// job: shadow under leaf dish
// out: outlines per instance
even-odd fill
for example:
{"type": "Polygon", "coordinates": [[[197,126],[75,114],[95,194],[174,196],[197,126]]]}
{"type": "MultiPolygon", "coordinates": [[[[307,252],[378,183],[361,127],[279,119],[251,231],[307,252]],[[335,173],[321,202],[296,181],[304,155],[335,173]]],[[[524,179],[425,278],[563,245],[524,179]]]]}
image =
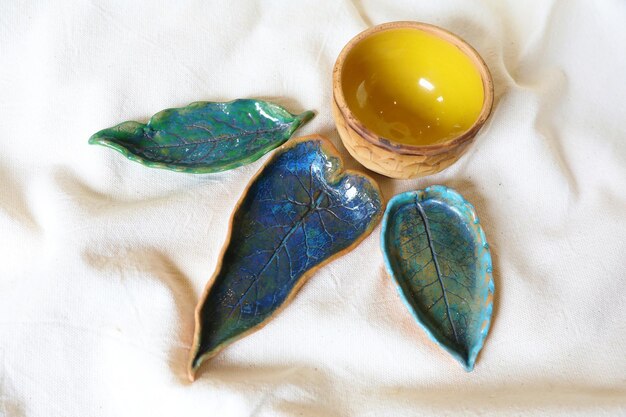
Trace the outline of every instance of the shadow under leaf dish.
{"type": "Polygon", "coordinates": [[[203,361],[212,357],[229,344],[261,327],[287,304],[306,280],[318,268],[352,249],[372,231],[382,217],[383,201],[377,182],[362,174],[344,170],[340,157],[330,142],[319,135],[293,140],[277,150],[252,180],[237,205],[231,220],[229,234],[215,272],[208,284],[196,310],[196,327],[188,371],[190,380],[194,380],[196,371],[203,361]]]}
{"type": "Polygon", "coordinates": [[[147,124],[131,121],[124,122],[116,126],[99,131],[89,139],[89,144],[99,144],[117,150],[129,159],[147,166],[191,173],[212,173],[232,169],[255,161],[270,151],[286,142],[296,129],[313,117],[313,112],[308,111],[298,115],[294,115],[278,105],[263,101],[248,99],[240,99],[229,102],[196,102],[184,107],[164,110],[154,115],[147,124]]]}
{"type": "Polygon", "coordinates": [[[418,322],[430,337],[462,364],[467,371],[471,371],[489,330],[493,306],[494,283],[492,277],[492,262],[485,236],[473,206],[457,192],[444,186],[432,186],[422,190],[407,192],[394,196],[389,202],[383,218],[381,244],[387,270],[394,280],[405,303],[418,322]]]}

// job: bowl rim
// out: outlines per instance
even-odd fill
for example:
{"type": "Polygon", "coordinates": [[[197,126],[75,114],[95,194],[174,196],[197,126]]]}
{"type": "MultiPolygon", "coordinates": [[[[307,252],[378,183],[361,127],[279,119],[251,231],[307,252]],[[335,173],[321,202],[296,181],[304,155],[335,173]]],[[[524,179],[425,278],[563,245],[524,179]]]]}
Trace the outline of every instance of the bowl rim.
{"type": "Polygon", "coordinates": [[[445,152],[461,145],[471,140],[483,126],[491,113],[494,99],[493,80],[487,65],[477,51],[468,43],[458,36],[444,29],[434,25],[415,21],[393,21],[374,26],[359,33],[348,42],[341,51],[335,63],[333,70],[333,99],[348,126],[369,142],[387,149],[395,153],[411,155],[433,155],[445,152]],[[377,33],[395,29],[414,29],[432,34],[443,40],[448,42],[455,46],[469,58],[479,72],[483,86],[484,100],[479,116],[469,129],[444,142],[426,145],[412,145],[399,143],[378,135],[364,125],[350,110],[344,97],[341,77],[345,60],[356,44],[377,33]]]}

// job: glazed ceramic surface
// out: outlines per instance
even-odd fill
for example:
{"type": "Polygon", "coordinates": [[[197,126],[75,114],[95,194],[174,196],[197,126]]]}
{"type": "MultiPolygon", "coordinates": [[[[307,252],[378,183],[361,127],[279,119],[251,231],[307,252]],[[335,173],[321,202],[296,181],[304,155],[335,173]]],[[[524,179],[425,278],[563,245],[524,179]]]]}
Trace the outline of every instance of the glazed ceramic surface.
{"type": "Polygon", "coordinates": [[[460,38],[440,28],[417,22],[391,22],[368,29],[351,40],[340,53],[333,71],[333,114],[341,137],[348,150],[357,160],[370,169],[393,178],[410,178],[435,173],[449,166],[460,157],[490,114],[493,102],[493,84],[488,68],[475,50],[460,38]]]}
{"type": "Polygon", "coordinates": [[[387,270],[396,282],[400,293],[406,304],[419,323],[433,340],[449,352],[469,371],[473,369],[476,358],[482,347],[490,326],[494,288],[491,258],[485,236],[474,209],[459,193],[443,186],[433,186],[422,190],[395,195],[389,202],[383,220],[381,244],[387,270]]]}
{"type": "Polygon", "coordinates": [[[89,143],[103,145],[118,151],[130,159],[148,166],[192,173],[210,173],[232,169],[259,159],[263,155],[287,141],[296,129],[313,117],[313,113],[309,111],[298,115],[293,115],[278,105],[264,101],[242,99],[229,102],[196,102],[182,108],[168,109],[155,114],[146,125],[132,120],[98,132],[90,138],[89,143]]]}
{"type": "Polygon", "coordinates": [[[402,154],[384,147],[374,145],[348,125],[337,105],[333,101],[332,106],[333,115],[336,122],[336,126],[345,147],[352,156],[364,166],[369,169],[392,178],[406,179],[434,174],[448,167],[458,160],[470,142],[465,142],[456,146],[430,154],[402,154]]]}
{"type": "Polygon", "coordinates": [[[196,311],[196,331],[191,353],[189,376],[193,381],[196,370],[204,360],[212,357],[228,344],[263,325],[286,304],[315,269],[351,249],[370,233],[382,216],[383,200],[377,184],[371,178],[355,172],[344,171],[339,155],[327,139],[318,136],[290,141],[276,152],[251,182],[235,209],[228,238],[216,271],[208,285],[196,311]]]}
{"type": "Polygon", "coordinates": [[[471,59],[455,46],[432,33],[406,28],[398,28],[376,33],[356,45],[348,54],[343,67],[342,80],[343,93],[349,107],[357,118],[366,126],[378,135],[398,143],[424,145],[443,142],[457,136],[470,128],[479,116],[484,100],[484,95],[481,76],[471,59]]]}

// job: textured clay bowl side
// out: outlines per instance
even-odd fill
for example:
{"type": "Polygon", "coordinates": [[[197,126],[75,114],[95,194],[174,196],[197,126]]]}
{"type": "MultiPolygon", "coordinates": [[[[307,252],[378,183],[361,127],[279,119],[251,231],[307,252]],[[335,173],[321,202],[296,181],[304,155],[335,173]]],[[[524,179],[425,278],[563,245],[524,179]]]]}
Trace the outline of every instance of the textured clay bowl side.
{"type": "Polygon", "coordinates": [[[439,27],[417,22],[391,22],[373,27],[361,33],[348,42],[339,55],[333,70],[333,95],[332,110],[337,128],[344,145],[351,155],[368,169],[393,178],[405,179],[434,174],[450,166],[460,158],[490,115],[493,104],[493,81],[488,68],[478,53],[467,43],[455,35],[439,27]],[[469,58],[481,78],[484,96],[479,115],[471,127],[458,135],[440,143],[424,145],[414,145],[395,142],[377,134],[364,125],[351,111],[344,96],[342,81],[342,72],[346,58],[356,45],[370,36],[393,29],[413,29],[431,34],[453,45],[469,58]]]}

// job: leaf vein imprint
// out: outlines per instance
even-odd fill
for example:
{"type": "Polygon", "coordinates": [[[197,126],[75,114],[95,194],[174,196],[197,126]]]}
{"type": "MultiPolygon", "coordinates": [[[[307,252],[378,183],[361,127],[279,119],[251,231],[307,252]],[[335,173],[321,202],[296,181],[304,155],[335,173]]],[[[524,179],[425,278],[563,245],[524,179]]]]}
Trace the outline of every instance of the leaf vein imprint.
{"type": "Polygon", "coordinates": [[[295,223],[281,240],[279,244],[272,252],[272,254],[258,273],[253,275],[251,283],[242,294],[236,304],[232,308],[228,317],[231,317],[238,307],[241,307],[250,289],[254,286],[274,260],[277,259],[281,250],[286,249],[285,245],[290,238],[300,226],[304,225],[306,219],[312,212],[316,212],[317,206],[321,201],[322,195],[320,195],[313,203],[300,217],[296,223],[295,223]]]}
{"type": "MultiPolygon", "coordinates": [[[[284,129],[290,123],[284,123],[272,128],[255,130],[253,131],[245,131],[245,133],[224,134],[192,142],[169,144],[162,144],[150,146],[147,146],[143,149],[155,149],[176,148],[180,148],[192,145],[198,145],[235,139],[242,137],[257,136],[268,133],[273,133],[284,129]]],[[[198,125],[191,125],[191,127],[201,128],[201,129],[206,131],[208,129],[198,125]]],[[[153,130],[155,133],[164,130],[153,130]]],[[[171,132],[167,132],[165,133],[171,134],[171,132]]]]}
{"type": "Polygon", "coordinates": [[[443,299],[445,304],[447,317],[452,329],[456,342],[460,343],[454,323],[451,316],[451,313],[446,291],[436,252],[433,243],[428,218],[422,206],[416,196],[415,203],[417,211],[422,220],[425,227],[426,236],[435,266],[438,281],[439,281],[442,292],[443,299]]]}

